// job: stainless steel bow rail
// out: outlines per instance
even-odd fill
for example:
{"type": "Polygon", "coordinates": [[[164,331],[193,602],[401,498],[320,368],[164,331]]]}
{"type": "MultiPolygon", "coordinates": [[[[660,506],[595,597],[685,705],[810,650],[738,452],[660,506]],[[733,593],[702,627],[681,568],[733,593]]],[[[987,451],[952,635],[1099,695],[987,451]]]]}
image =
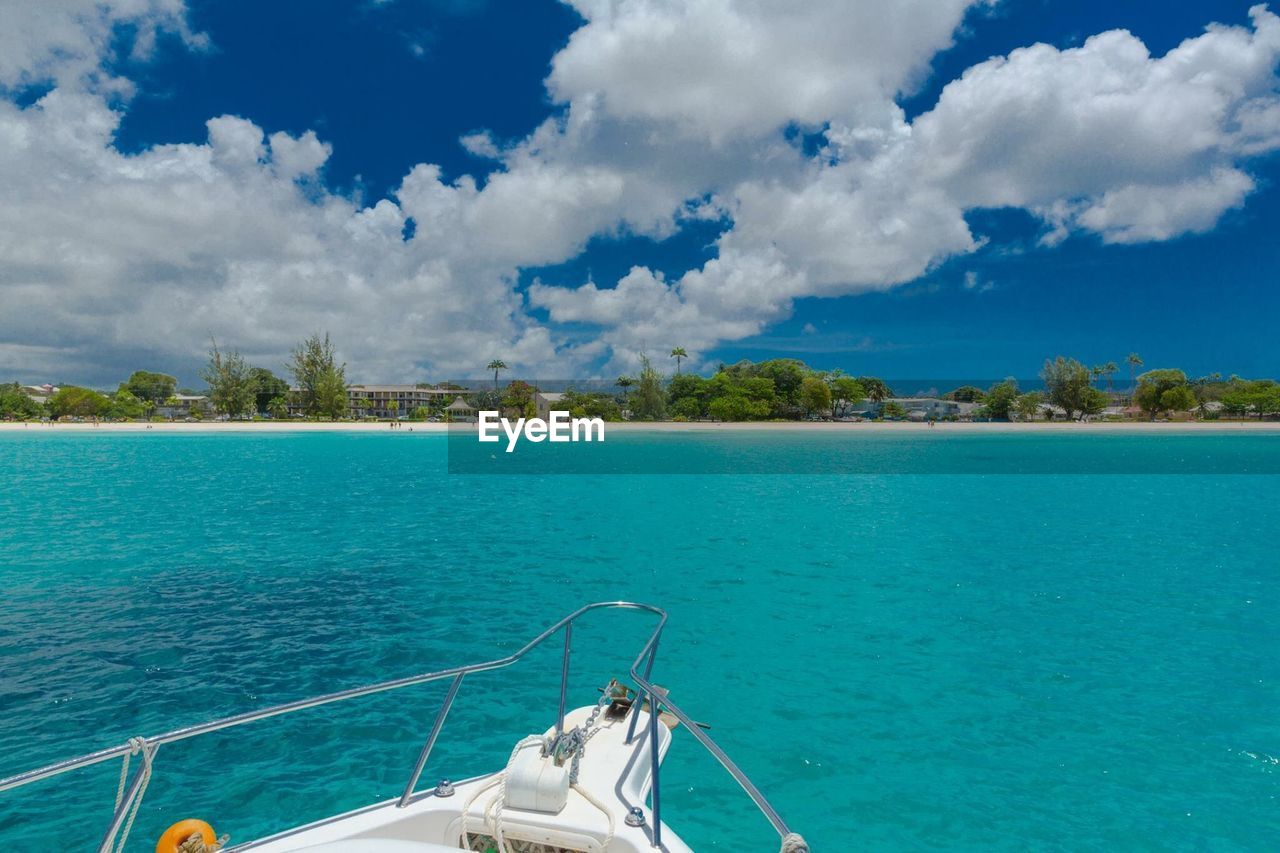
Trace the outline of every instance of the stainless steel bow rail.
{"type": "Polygon", "coordinates": [[[650,705],[648,738],[651,764],[652,847],[661,848],[661,806],[657,725],[660,708],[674,716],[738,783],[785,842],[789,833],[787,825],[761,792],[713,739],[690,717],[649,681],[661,635],[668,617],[664,609],[641,603],[617,601],[589,604],[562,618],[514,653],[503,658],[368,685],[296,701],[175,730],[147,738],[133,738],[129,742],[0,780],[0,792],[116,758],[123,758],[126,763],[131,755],[142,751],[144,760],[125,791],[125,773],[121,777],[122,792],[98,852],[109,853],[121,828],[147,782],[156,753],[161,746],[280,715],[447,678],[453,679],[397,806],[408,806],[465,675],[509,667],[563,629],[564,645],[556,732],[563,733],[573,626],[584,614],[601,609],[639,610],[655,615],[659,621],[630,668],[630,677],[639,689],[628,726],[627,744],[633,741],[638,718],[647,698],[650,705]]]}

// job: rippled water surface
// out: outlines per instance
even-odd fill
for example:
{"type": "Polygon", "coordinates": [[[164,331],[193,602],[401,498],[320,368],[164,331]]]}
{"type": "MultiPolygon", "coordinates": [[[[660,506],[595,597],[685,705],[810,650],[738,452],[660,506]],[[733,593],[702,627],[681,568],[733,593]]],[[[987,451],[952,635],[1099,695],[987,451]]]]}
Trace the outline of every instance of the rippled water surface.
{"type": "MultiPolygon", "coordinates": [[[[546,624],[589,600],[627,598],[656,603],[672,613],[654,675],[732,754],[815,849],[1273,849],[1280,832],[1280,540],[1280,477],[1257,475],[780,475],[460,477],[446,474],[444,437],[419,434],[73,435],[0,435],[0,776],[165,729],[337,689],[509,653],[546,624]]],[[[204,816],[238,842],[400,793],[444,689],[439,683],[318,709],[163,748],[129,849],[150,850],[162,828],[182,816],[204,816]]],[[[545,727],[554,715],[559,651],[549,647],[515,669],[468,679],[423,781],[489,771],[502,763],[516,738],[545,727]]],[[[685,734],[664,764],[664,816],[696,849],[776,850],[769,829],[727,777],[685,734]]],[[[114,762],[0,796],[0,838],[9,850],[90,849],[108,818],[120,764],[114,762]]],[[[650,624],[639,614],[600,614],[574,636],[573,699],[587,705],[610,675],[622,675],[650,624]]],[[[780,449],[749,432],[722,439],[756,460],[780,449]]],[[[1123,454],[1124,446],[1098,439],[1098,454],[1123,454]]]]}

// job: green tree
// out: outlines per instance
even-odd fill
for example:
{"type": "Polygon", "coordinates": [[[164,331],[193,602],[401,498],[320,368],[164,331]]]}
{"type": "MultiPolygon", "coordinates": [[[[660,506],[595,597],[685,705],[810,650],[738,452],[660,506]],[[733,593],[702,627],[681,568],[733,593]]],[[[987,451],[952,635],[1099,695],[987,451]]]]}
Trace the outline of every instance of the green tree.
{"type": "Polygon", "coordinates": [[[832,409],[832,396],[830,387],[820,378],[812,375],[805,377],[802,381],[799,393],[799,404],[806,414],[812,415],[832,409]]]}
{"type": "Polygon", "coordinates": [[[642,354],[640,356],[641,369],[638,376],[637,388],[630,407],[634,418],[645,420],[662,420],[666,414],[666,403],[662,385],[662,377],[652,365],[648,357],[642,354]]]}
{"type": "Polygon", "coordinates": [[[1033,421],[1040,411],[1040,406],[1043,401],[1042,394],[1032,391],[1019,395],[1015,401],[1013,409],[1021,421],[1033,421]]]}
{"type": "Polygon", "coordinates": [[[338,365],[334,348],[327,333],[322,338],[318,333],[304,341],[294,350],[288,367],[298,387],[301,406],[306,415],[337,419],[347,414],[348,402],[345,374],[345,364],[338,365]]]}
{"type": "Polygon", "coordinates": [[[682,347],[674,347],[670,353],[670,357],[676,359],[677,368],[675,372],[680,376],[681,360],[688,357],[686,350],[682,347]]]}
{"type": "Polygon", "coordinates": [[[621,375],[614,384],[622,389],[622,408],[627,409],[627,397],[629,388],[636,384],[636,380],[632,377],[627,375],[621,375]]]}
{"type": "Polygon", "coordinates": [[[486,367],[494,372],[494,389],[497,390],[498,386],[498,376],[500,371],[509,369],[507,365],[502,359],[493,359],[488,363],[486,367]]]}
{"type": "Polygon", "coordinates": [[[908,414],[907,410],[900,404],[892,401],[883,404],[881,411],[881,418],[891,420],[898,420],[905,419],[908,414]]]}
{"type": "Polygon", "coordinates": [[[210,391],[209,395],[215,411],[233,417],[243,416],[254,410],[256,383],[244,358],[236,350],[223,354],[213,339],[207,365],[200,377],[208,384],[210,391]]]}
{"type": "Polygon", "coordinates": [[[111,419],[131,420],[143,417],[147,410],[148,403],[142,400],[126,389],[122,388],[112,396],[110,406],[104,415],[111,419]]]}
{"type": "Polygon", "coordinates": [[[177,380],[173,377],[166,374],[142,370],[138,370],[131,374],[129,378],[123,383],[122,388],[138,399],[159,405],[174,395],[177,385],[177,380]]]}
{"type": "Polygon", "coordinates": [[[985,394],[981,389],[974,386],[961,386],[945,395],[944,399],[953,400],[957,402],[978,403],[983,401],[985,394]]]}
{"type": "Polygon", "coordinates": [[[1165,411],[1176,412],[1189,411],[1195,407],[1196,403],[1195,395],[1189,387],[1184,385],[1168,389],[1161,396],[1161,406],[1165,411]]]}
{"type": "Polygon", "coordinates": [[[1182,411],[1192,408],[1195,404],[1193,392],[1187,386],[1187,377],[1183,371],[1175,369],[1155,369],[1142,374],[1138,379],[1135,401],[1139,408],[1152,419],[1167,411],[1182,411]],[[1166,393],[1182,388],[1182,392],[1168,396],[1166,405],[1166,393]],[[1191,402],[1186,405],[1182,405],[1188,398],[1191,402]]]}
{"type": "Polygon", "coordinates": [[[394,399],[388,401],[387,406],[387,410],[391,419],[393,420],[397,419],[399,407],[398,401],[394,399]]]}
{"type": "Polygon", "coordinates": [[[1219,399],[1226,389],[1222,380],[1221,373],[1215,373],[1189,380],[1189,385],[1196,399],[1196,406],[1201,416],[1208,414],[1208,404],[1219,399]]]}
{"type": "Polygon", "coordinates": [[[833,411],[837,416],[842,413],[846,413],[850,407],[866,397],[866,392],[861,383],[852,377],[840,375],[829,379],[833,404],[833,411]]]}
{"type": "Polygon", "coordinates": [[[1068,419],[1074,419],[1078,416],[1098,414],[1107,404],[1106,394],[1092,387],[1090,370],[1078,361],[1059,356],[1054,360],[1046,361],[1040,375],[1044,381],[1049,402],[1065,410],[1068,419]]]}
{"type": "Polygon", "coordinates": [[[1125,360],[1131,376],[1131,395],[1136,392],[1136,371],[1144,365],[1142,358],[1135,351],[1128,354],[1125,360]]]}
{"type": "Polygon", "coordinates": [[[424,406],[418,406],[412,410],[409,416],[410,420],[418,422],[425,421],[429,418],[430,414],[429,409],[424,406]]]}
{"type": "Polygon", "coordinates": [[[681,418],[688,420],[698,420],[702,415],[702,410],[696,398],[690,397],[682,397],[675,400],[669,404],[668,411],[672,417],[681,418]]]}
{"type": "Polygon", "coordinates": [[[770,404],[762,400],[752,399],[740,390],[711,398],[707,408],[709,416],[721,421],[734,422],[739,421],[762,420],[770,416],[771,410],[770,404]]]}
{"type": "Polygon", "coordinates": [[[984,403],[990,418],[1001,420],[1007,420],[1019,396],[1019,389],[1015,380],[1010,378],[992,386],[984,396],[984,403]]]}
{"type": "Polygon", "coordinates": [[[697,419],[705,413],[706,403],[710,394],[710,381],[696,374],[682,374],[674,377],[668,385],[667,392],[671,413],[690,419],[697,419]]]}
{"type": "Polygon", "coordinates": [[[524,417],[533,417],[537,415],[535,399],[537,389],[528,383],[521,380],[512,381],[504,390],[501,399],[501,409],[505,411],[513,411],[524,417]]]}
{"type": "Polygon", "coordinates": [[[75,417],[102,417],[112,405],[108,397],[94,390],[75,386],[63,386],[47,401],[50,414],[54,419],[66,416],[75,417]]]}
{"type": "Polygon", "coordinates": [[[800,392],[805,378],[811,375],[812,371],[802,362],[797,359],[769,359],[759,363],[747,375],[752,377],[771,380],[776,398],[774,413],[780,416],[794,416],[796,410],[801,409],[800,392]]]}
{"type": "Polygon", "coordinates": [[[1220,397],[1225,411],[1238,417],[1254,415],[1261,419],[1268,415],[1280,413],[1280,385],[1271,380],[1262,380],[1248,381],[1238,379],[1230,383],[1228,390],[1220,397]]]}
{"type": "Polygon", "coordinates": [[[269,369],[258,367],[251,367],[249,373],[254,384],[255,404],[255,410],[259,413],[268,413],[270,402],[277,397],[286,397],[289,392],[289,386],[286,381],[276,376],[269,369]]]}
{"type": "Polygon", "coordinates": [[[345,378],[345,364],[336,370],[324,373],[316,389],[316,415],[336,420],[349,416],[349,400],[345,378]]]}
{"type": "Polygon", "coordinates": [[[570,389],[564,393],[562,400],[557,404],[556,409],[562,411],[568,411],[572,417],[597,417],[608,422],[622,421],[622,412],[615,398],[611,395],[602,392],[584,393],[570,389]]]}
{"type": "Polygon", "coordinates": [[[710,404],[720,397],[741,398],[742,404],[735,404],[741,412],[732,419],[737,420],[766,418],[780,409],[780,402],[776,393],[773,379],[744,373],[731,368],[717,373],[706,385],[706,411],[711,414],[710,404]]]}
{"type": "Polygon", "coordinates": [[[288,417],[288,405],[286,397],[282,396],[277,396],[268,402],[267,411],[273,419],[284,419],[288,417]]]}
{"type": "Polygon", "coordinates": [[[27,394],[17,382],[0,385],[0,418],[24,420],[39,417],[42,412],[42,405],[27,394]]]}
{"type": "Polygon", "coordinates": [[[891,397],[893,392],[884,381],[875,377],[861,376],[856,379],[863,388],[867,398],[876,403],[879,403],[891,397]]]}
{"type": "Polygon", "coordinates": [[[1113,390],[1111,377],[1118,371],[1118,367],[1115,361],[1109,361],[1102,365],[1101,371],[1102,375],[1106,377],[1107,389],[1109,393],[1113,390]]]}

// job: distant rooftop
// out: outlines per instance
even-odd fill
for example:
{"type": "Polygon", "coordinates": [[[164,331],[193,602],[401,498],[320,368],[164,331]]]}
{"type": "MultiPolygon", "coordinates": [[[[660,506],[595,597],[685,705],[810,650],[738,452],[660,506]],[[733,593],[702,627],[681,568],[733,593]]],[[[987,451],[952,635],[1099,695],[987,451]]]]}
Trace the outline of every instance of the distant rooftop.
{"type": "Polygon", "coordinates": [[[412,393],[446,395],[444,394],[471,393],[471,389],[446,388],[430,385],[404,384],[356,384],[348,386],[348,391],[361,391],[369,393],[412,393]]]}

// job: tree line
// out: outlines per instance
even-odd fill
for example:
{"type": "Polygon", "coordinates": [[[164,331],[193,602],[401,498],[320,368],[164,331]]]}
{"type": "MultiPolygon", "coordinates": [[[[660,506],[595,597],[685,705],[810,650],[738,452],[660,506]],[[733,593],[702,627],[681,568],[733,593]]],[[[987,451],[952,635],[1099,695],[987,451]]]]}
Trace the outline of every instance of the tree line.
{"type": "MultiPolygon", "coordinates": [[[[885,381],[875,376],[852,376],[841,370],[817,370],[794,358],[721,364],[711,377],[681,373],[678,358],[688,357],[679,347],[671,353],[677,360],[676,374],[666,381],[643,355],[638,376],[622,375],[615,383],[622,393],[572,391],[565,393],[563,403],[576,416],[590,416],[619,421],[627,414],[633,420],[687,420],[756,421],[827,417],[840,418],[867,411],[860,408],[869,402],[875,418],[906,419],[908,412],[885,381]]],[[[940,395],[941,399],[975,404],[967,416],[980,420],[1078,419],[1098,416],[1111,405],[1151,419],[1194,410],[1199,417],[1265,417],[1280,414],[1280,384],[1270,379],[1251,380],[1214,374],[1192,379],[1181,370],[1164,368],[1138,373],[1145,364],[1135,352],[1123,359],[1131,374],[1128,392],[1116,391],[1112,377],[1120,371],[1116,361],[1092,366],[1062,355],[1045,361],[1040,374],[1044,389],[1023,390],[1012,377],[984,388],[965,385],[940,395]]]]}
{"type": "MultiPolygon", "coordinates": [[[[64,385],[43,404],[30,397],[16,381],[0,387],[0,418],[19,419],[74,417],[129,420],[152,417],[160,407],[178,405],[177,394],[207,397],[213,413],[235,418],[263,415],[279,418],[287,417],[291,403],[309,417],[345,418],[349,408],[344,364],[339,364],[328,334],[315,334],[294,348],[286,368],[299,389],[291,392],[289,383],[268,369],[252,365],[236,350],[225,351],[212,339],[207,361],[199,376],[208,386],[204,395],[187,388],[179,391],[176,378],[167,374],[143,370],[136,371],[113,392],[105,393],[81,386],[64,385]]],[[[208,413],[198,402],[190,407],[190,414],[198,419],[208,413]]]]}
{"type": "MultiPolygon", "coordinates": [[[[721,364],[710,377],[680,370],[688,352],[678,346],[669,353],[675,364],[675,375],[666,378],[646,355],[641,355],[639,372],[618,377],[615,391],[568,389],[559,405],[578,417],[600,417],[606,420],[683,420],[756,421],[846,417],[862,413],[868,401],[876,418],[899,419],[908,415],[885,380],[869,375],[855,376],[840,370],[815,370],[799,359],[786,358],[721,364]]],[[[946,399],[975,405],[968,415],[974,419],[1025,420],[1059,417],[1076,419],[1096,416],[1116,404],[1150,419],[1194,411],[1200,418],[1280,416],[1280,384],[1270,379],[1223,378],[1219,373],[1191,379],[1180,369],[1162,368],[1138,372],[1145,364],[1135,352],[1123,359],[1129,371],[1128,391],[1117,392],[1112,378],[1120,369],[1115,361],[1092,366],[1062,355],[1045,361],[1040,374],[1044,390],[1023,390],[1012,377],[986,387],[962,386],[940,395],[946,399]]],[[[234,418],[262,415],[284,419],[292,409],[312,418],[340,419],[372,407],[370,400],[349,397],[345,364],[339,362],[328,333],[309,336],[292,350],[286,368],[295,388],[265,368],[251,365],[237,350],[224,351],[213,339],[202,374],[212,412],[234,418]]],[[[0,419],[74,416],[124,420],[151,417],[160,406],[176,404],[177,380],[166,374],[139,369],[110,394],[76,386],[63,386],[42,406],[15,383],[0,386],[0,419]]],[[[538,388],[519,379],[499,387],[499,374],[509,368],[502,359],[492,359],[485,367],[493,372],[493,389],[471,393],[473,406],[532,416],[538,388]]],[[[448,413],[422,408],[404,413],[415,420],[448,413]]],[[[197,404],[190,412],[197,418],[205,414],[197,404]]]]}

